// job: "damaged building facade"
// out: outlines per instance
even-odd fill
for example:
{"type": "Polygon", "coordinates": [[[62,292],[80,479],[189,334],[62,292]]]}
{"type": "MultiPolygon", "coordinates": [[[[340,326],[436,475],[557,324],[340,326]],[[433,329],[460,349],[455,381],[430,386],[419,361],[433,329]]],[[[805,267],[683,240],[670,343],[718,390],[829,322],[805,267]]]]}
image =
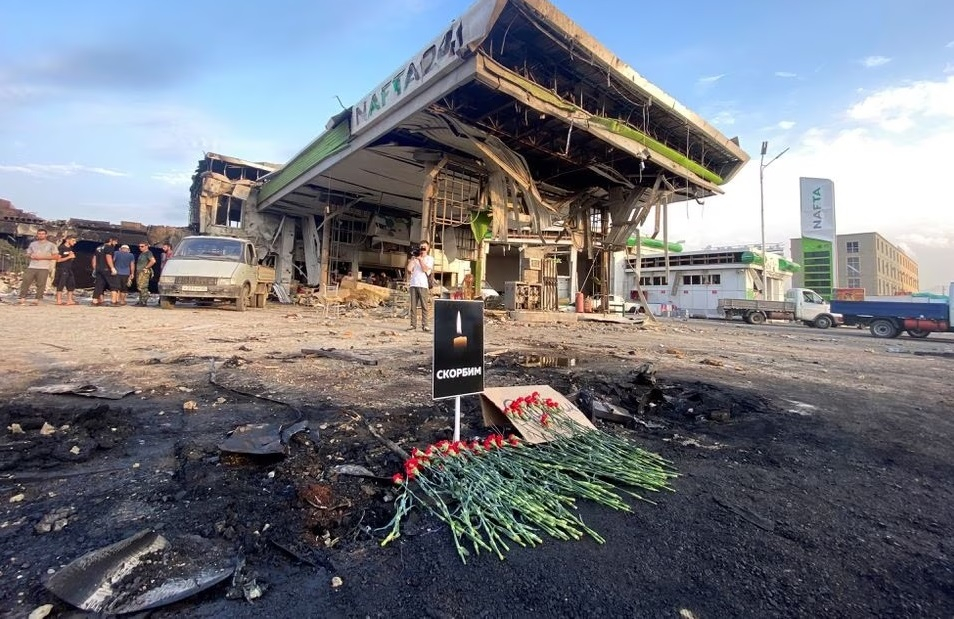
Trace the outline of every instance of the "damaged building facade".
{"type": "Polygon", "coordinates": [[[242,235],[253,240],[283,283],[327,284],[335,273],[401,273],[412,244],[426,238],[435,249],[436,274],[446,287],[456,287],[468,271],[498,290],[515,287],[523,309],[555,310],[575,293],[629,295],[628,282],[618,281],[616,264],[645,224],[668,252],[666,217],[668,204],[716,195],[749,159],[736,140],[728,138],[630,68],[545,0],[480,0],[355,105],[330,119],[324,132],[281,167],[208,155],[194,179],[190,227],[201,233],[242,235]]]}

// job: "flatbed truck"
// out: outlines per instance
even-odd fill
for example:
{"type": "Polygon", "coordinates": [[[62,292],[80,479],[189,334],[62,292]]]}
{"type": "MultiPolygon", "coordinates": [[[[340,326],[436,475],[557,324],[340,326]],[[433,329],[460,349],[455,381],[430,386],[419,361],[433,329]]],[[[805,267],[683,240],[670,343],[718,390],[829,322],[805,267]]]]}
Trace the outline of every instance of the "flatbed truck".
{"type": "Polygon", "coordinates": [[[777,320],[798,321],[808,326],[823,329],[841,324],[842,319],[819,294],[809,289],[801,288],[793,288],[787,291],[783,301],[775,301],[748,299],[719,299],[718,308],[726,318],[741,318],[749,324],[763,324],[767,320],[777,320]]]}
{"type": "Polygon", "coordinates": [[[896,338],[903,332],[914,338],[924,338],[934,332],[954,332],[954,283],[950,283],[947,303],[930,302],[898,301],[832,301],[832,310],[844,315],[845,324],[869,328],[872,335],[879,338],[896,338]]]}

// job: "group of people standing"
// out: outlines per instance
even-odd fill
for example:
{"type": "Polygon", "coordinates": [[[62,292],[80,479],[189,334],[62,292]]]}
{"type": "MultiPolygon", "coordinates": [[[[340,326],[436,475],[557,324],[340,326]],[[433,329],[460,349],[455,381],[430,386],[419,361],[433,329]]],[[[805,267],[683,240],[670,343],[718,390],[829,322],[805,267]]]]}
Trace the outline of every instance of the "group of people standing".
{"type": "MultiPolygon", "coordinates": [[[[158,261],[147,242],[140,243],[138,255],[132,253],[128,244],[120,245],[117,237],[109,237],[106,242],[96,248],[91,262],[94,284],[92,306],[101,307],[105,305],[104,297],[106,290],[110,292],[111,306],[127,305],[127,297],[135,280],[139,296],[137,306],[145,306],[149,298],[149,284],[158,261]]],[[[38,305],[42,300],[52,267],[54,270],[54,281],[57,305],[76,305],[74,293],[76,287],[74,267],[77,256],[74,249],[78,239],[72,235],[65,237],[59,246],[50,241],[46,230],[39,229],[26,251],[30,261],[24,273],[19,294],[19,304],[25,304],[31,285],[36,287],[36,296],[31,305],[38,305]]],[[[164,244],[158,262],[160,270],[173,251],[169,244],[164,244]]]]}
{"type": "MultiPolygon", "coordinates": [[[[140,243],[138,257],[131,252],[129,245],[120,245],[117,238],[111,237],[95,250],[92,260],[94,286],[92,306],[105,306],[104,294],[108,289],[113,307],[127,305],[127,296],[135,280],[139,296],[136,306],[146,306],[149,298],[149,285],[157,260],[147,243],[140,243]]],[[[160,265],[162,267],[172,250],[168,244],[164,244],[160,265]]]]}

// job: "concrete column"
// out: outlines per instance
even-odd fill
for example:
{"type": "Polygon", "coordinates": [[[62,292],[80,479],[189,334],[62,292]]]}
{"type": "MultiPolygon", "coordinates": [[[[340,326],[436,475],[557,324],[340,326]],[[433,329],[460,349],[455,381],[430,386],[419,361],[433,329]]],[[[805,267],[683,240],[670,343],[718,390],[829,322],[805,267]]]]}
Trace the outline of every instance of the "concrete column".
{"type": "Polygon", "coordinates": [[[569,248],[569,264],[570,286],[570,304],[575,303],[576,293],[580,291],[579,286],[579,280],[577,271],[578,267],[578,250],[572,243],[569,248]]]}
{"type": "Polygon", "coordinates": [[[320,280],[321,290],[325,291],[327,286],[330,282],[330,255],[331,233],[330,206],[325,204],[323,211],[324,217],[321,223],[321,234],[320,257],[321,278],[320,280]]]}
{"type": "Polygon", "coordinates": [[[291,288],[291,283],[294,270],[293,262],[293,258],[295,234],[295,218],[290,217],[286,217],[283,222],[277,249],[276,272],[276,277],[279,283],[290,292],[291,288]]]}

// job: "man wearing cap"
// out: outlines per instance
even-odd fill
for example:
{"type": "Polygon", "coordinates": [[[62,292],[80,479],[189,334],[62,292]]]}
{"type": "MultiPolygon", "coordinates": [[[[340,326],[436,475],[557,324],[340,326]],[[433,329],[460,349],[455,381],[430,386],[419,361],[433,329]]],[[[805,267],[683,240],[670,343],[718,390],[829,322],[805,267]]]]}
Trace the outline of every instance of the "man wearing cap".
{"type": "Polygon", "coordinates": [[[156,259],[147,243],[140,243],[138,248],[140,252],[135,265],[136,282],[139,298],[136,306],[146,306],[149,298],[149,285],[153,272],[153,268],[156,263],[156,259]]]}
{"type": "Polygon", "coordinates": [[[113,261],[116,269],[119,287],[119,305],[126,305],[128,293],[133,280],[133,264],[135,260],[135,256],[131,253],[129,245],[123,244],[118,252],[113,255],[113,261]]]}

